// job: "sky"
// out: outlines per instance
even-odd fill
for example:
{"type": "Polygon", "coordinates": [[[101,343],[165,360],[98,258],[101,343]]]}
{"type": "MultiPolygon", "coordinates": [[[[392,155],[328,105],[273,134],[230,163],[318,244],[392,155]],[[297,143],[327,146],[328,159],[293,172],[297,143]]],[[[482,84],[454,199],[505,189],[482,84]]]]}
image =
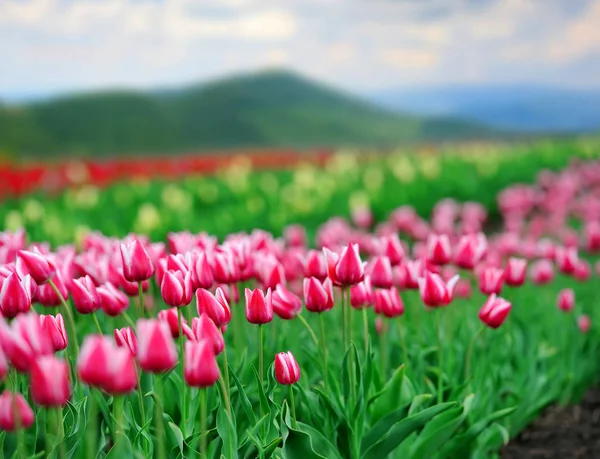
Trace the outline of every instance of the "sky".
{"type": "Polygon", "coordinates": [[[0,0],[0,99],[17,100],[73,91],[95,90],[110,87],[150,88],[179,85],[267,67],[285,67],[337,86],[357,92],[428,85],[530,83],[576,88],[595,87],[600,80],[600,0],[194,0],[0,0]]]}

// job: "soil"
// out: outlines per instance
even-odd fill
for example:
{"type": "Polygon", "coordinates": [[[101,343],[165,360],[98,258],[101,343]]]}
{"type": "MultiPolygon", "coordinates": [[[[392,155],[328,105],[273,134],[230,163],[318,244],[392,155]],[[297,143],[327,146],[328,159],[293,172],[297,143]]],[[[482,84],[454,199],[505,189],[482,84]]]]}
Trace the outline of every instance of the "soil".
{"type": "Polygon", "coordinates": [[[541,417],[523,431],[504,448],[501,453],[501,459],[522,459],[526,458],[549,459],[600,459],[600,388],[596,388],[589,391],[580,404],[564,407],[554,406],[546,410],[541,417]]]}

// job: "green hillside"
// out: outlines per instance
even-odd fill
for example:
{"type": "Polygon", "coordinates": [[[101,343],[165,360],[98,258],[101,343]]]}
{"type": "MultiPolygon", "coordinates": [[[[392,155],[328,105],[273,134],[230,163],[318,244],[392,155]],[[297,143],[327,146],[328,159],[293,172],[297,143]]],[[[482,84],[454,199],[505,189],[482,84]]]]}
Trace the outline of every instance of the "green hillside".
{"type": "Polygon", "coordinates": [[[180,89],[158,92],[115,91],[68,96],[18,107],[0,105],[0,151],[21,156],[74,155],[109,155],[123,153],[161,153],[200,149],[273,146],[293,146],[298,147],[348,145],[392,145],[398,142],[463,137],[482,137],[491,132],[477,125],[453,119],[427,119],[392,113],[372,104],[285,71],[271,71],[238,76],[180,89]]]}

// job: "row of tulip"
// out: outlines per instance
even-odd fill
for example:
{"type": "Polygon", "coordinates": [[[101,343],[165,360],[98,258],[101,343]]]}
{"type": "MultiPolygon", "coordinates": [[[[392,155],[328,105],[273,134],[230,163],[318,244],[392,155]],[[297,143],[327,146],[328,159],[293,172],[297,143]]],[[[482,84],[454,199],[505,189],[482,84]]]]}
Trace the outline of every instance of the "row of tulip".
{"type": "Polygon", "coordinates": [[[133,233],[121,240],[93,233],[84,238],[79,252],[72,244],[51,249],[48,243],[28,243],[25,231],[5,232],[0,235],[0,376],[6,389],[0,397],[0,441],[6,455],[76,457],[279,457],[291,458],[476,457],[495,451],[550,403],[578,397],[599,369],[593,357],[599,343],[593,326],[600,318],[592,307],[595,293],[590,257],[600,249],[600,163],[576,164],[559,174],[544,172],[535,186],[508,188],[498,198],[506,227],[497,235],[483,235],[487,209],[475,203],[439,202],[428,223],[409,207],[400,207],[372,233],[369,218],[357,219],[357,228],[338,218],[319,227],[315,243],[321,250],[309,249],[304,226],[290,225],[279,240],[264,231],[229,235],[222,243],[206,233],[170,233],[165,244],[133,233]]]}

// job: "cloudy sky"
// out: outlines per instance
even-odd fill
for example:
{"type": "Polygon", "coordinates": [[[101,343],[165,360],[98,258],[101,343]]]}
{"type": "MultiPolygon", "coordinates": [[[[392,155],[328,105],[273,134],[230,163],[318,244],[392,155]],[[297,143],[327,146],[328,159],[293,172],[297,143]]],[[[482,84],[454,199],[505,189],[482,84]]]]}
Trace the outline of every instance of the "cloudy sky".
{"type": "Polygon", "coordinates": [[[93,89],[116,86],[147,87],[174,85],[216,77],[233,72],[251,70],[271,66],[292,68],[318,79],[360,92],[389,87],[407,87],[426,84],[531,82],[572,87],[591,87],[600,84],[600,0],[194,0],[0,0],[0,98],[17,99],[68,91],[93,89]]]}

